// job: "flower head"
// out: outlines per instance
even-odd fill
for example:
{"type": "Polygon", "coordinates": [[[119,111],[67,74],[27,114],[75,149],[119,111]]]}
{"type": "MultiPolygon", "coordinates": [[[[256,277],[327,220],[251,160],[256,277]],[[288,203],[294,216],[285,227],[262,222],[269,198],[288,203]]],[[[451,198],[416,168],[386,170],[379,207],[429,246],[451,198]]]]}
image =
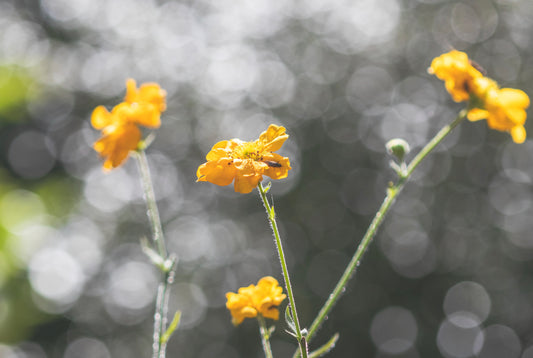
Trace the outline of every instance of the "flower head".
{"type": "Polygon", "coordinates": [[[434,74],[439,78],[445,81],[445,86],[456,102],[469,100],[469,106],[467,118],[471,121],[486,119],[489,128],[510,133],[514,142],[521,143],[526,140],[526,132],[524,126],[527,117],[526,110],[530,103],[528,95],[520,90],[508,88],[500,89],[495,81],[485,76],[475,68],[465,53],[454,50],[434,59],[428,72],[434,74]]]}
{"type": "Polygon", "coordinates": [[[456,50],[453,50],[436,58],[434,58],[428,71],[430,74],[434,74],[440,79],[445,81],[445,87],[452,97],[454,101],[459,102],[469,100],[472,83],[475,78],[483,77],[483,74],[474,67],[468,58],[467,54],[456,50]]]}
{"type": "Polygon", "coordinates": [[[291,169],[289,159],[273,152],[279,150],[288,137],[283,127],[271,124],[267,130],[260,135],[259,139],[249,142],[245,142],[238,139],[225,140],[215,144],[206,156],[207,162],[199,166],[197,173],[198,181],[207,181],[217,185],[225,186],[234,181],[234,188],[236,192],[249,193],[255,188],[265,175],[273,179],[281,179],[287,177],[289,169],[291,169]]]}
{"type": "Polygon", "coordinates": [[[127,159],[129,152],[136,149],[142,137],[139,125],[150,128],[158,128],[160,125],[160,118],[161,112],[165,110],[166,106],[165,101],[166,92],[155,83],[143,84],[138,90],[134,80],[130,79],[127,82],[127,93],[124,101],[113,108],[110,113],[104,106],[99,106],[94,109],[91,118],[91,123],[94,128],[102,131],[102,136],[98,141],[94,143],[93,147],[101,156],[105,158],[104,165],[104,170],[110,170],[119,166],[127,159]]]}
{"type": "Polygon", "coordinates": [[[239,324],[246,318],[251,318],[256,317],[259,313],[262,317],[279,320],[279,312],[278,307],[286,297],[282,292],[282,287],[280,287],[277,280],[272,277],[268,276],[259,280],[257,286],[253,285],[239,288],[238,293],[228,292],[226,295],[227,300],[226,307],[229,309],[232,316],[232,322],[235,326],[239,324]]]}
{"type": "Polygon", "coordinates": [[[509,132],[512,138],[515,143],[523,143],[526,138],[526,132],[524,126],[527,115],[525,109],[530,105],[529,97],[523,91],[509,88],[493,89],[486,94],[484,102],[484,108],[473,108],[468,113],[468,119],[474,121],[486,118],[489,128],[501,131],[509,132]]]}

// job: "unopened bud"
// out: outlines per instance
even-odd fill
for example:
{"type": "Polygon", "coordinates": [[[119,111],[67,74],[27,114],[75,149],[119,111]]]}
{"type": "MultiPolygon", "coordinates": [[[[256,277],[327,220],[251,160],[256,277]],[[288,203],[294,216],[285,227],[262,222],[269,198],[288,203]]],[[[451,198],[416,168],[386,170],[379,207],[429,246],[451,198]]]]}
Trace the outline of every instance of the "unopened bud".
{"type": "Polygon", "coordinates": [[[404,160],[405,155],[409,153],[410,149],[409,145],[405,140],[398,138],[394,138],[396,139],[392,139],[386,143],[386,148],[389,154],[395,157],[400,161],[398,162],[403,162],[404,160]]]}

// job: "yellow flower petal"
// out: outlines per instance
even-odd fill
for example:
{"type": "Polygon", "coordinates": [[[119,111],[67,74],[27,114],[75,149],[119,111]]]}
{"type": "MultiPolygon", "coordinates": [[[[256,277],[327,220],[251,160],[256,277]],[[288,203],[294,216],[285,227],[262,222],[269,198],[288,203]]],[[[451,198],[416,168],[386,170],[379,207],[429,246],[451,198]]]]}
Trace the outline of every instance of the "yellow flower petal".
{"type": "Polygon", "coordinates": [[[259,140],[263,145],[265,151],[269,151],[271,152],[279,150],[282,146],[284,142],[290,137],[285,133],[286,129],[283,127],[271,124],[267,130],[260,135],[259,140]]]}
{"type": "MultiPolygon", "coordinates": [[[[501,106],[507,108],[522,109],[522,110],[529,107],[530,103],[529,97],[526,93],[522,91],[517,89],[508,88],[504,88],[499,91],[498,97],[501,106]]],[[[522,119],[520,115],[519,121],[525,121],[525,115],[522,119]]]]}
{"type": "Polygon", "coordinates": [[[250,296],[242,293],[236,294],[229,291],[226,295],[227,301],[226,305],[227,309],[229,309],[232,316],[232,322],[235,326],[239,324],[246,318],[251,318],[257,316],[257,310],[253,307],[250,296]]]}
{"type": "Polygon", "coordinates": [[[269,153],[263,157],[263,161],[268,167],[264,170],[263,174],[268,176],[273,179],[282,179],[288,177],[288,172],[291,168],[289,159],[287,157],[283,157],[275,153],[269,153]]]}
{"type": "Polygon", "coordinates": [[[105,160],[103,167],[107,171],[120,166],[127,158],[130,151],[136,149],[141,137],[141,132],[135,125],[129,124],[130,125],[119,126],[113,131],[104,136],[96,142],[94,144],[94,148],[105,160]]]}
{"type": "Polygon", "coordinates": [[[519,144],[524,142],[526,138],[526,132],[524,127],[522,126],[516,126],[511,129],[510,133],[514,142],[519,144]]]}
{"type": "Polygon", "coordinates": [[[474,109],[469,110],[467,114],[467,118],[471,121],[476,121],[480,120],[485,119],[487,118],[489,114],[488,111],[477,108],[472,108],[474,109]]]}
{"type": "Polygon", "coordinates": [[[155,110],[159,112],[162,112],[166,110],[166,91],[162,90],[158,84],[154,83],[146,83],[141,85],[139,89],[137,89],[135,80],[129,78],[126,83],[127,90],[125,98],[125,102],[130,103],[147,103],[153,105],[155,110]]]}
{"type": "Polygon", "coordinates": [[[228,157],[228,152],[232,151],[227,148],[230,143],[231,142],[224,140],[226,141],[221,141],[215,144],[212,148],[210,152],[206,155],[206,159],[209,161],[218,160],[225,157],[228,157]]]}
{"type": "Polygon", "coordinates": [[[272,277],[268,276],[263,278],[258,282],[256,291],[253,300],[255,307],[262,316],[277,320],[279,317],[279,311],[277,308],[286,297],[286,295],[282,294],[282,288],[278,285],[278,281],[272,277]]]}
{"type": "Polygon", "coordinates": [[[263,163],[257,162],[250,159],[240,160],[242,159],[235,159],[234,164],[236,169],[234,187],[235,191],[241,193],[248,193],[252,191],[258,184],[262,179],[263,163]]]}
{"type": "Polygon", "coordinates": [[[466,53],[455,50],[453,50],[434,59],[428,71],[430,74],[434,74],[440,79],[445,81],[445,87],[452,97],[454,101],[459,102],[469,100],[471,91],[473,86],[473,80],[476,78],[483,77],[482,73],[477,70],[471,63],[466,53]]]}
{"type": "Polygon", "coordinates": [[[107,126],[111,125],[113,121],[113,117],[109,111],[103,106],[97,106],[93,111],[91,117],[91,124],[94,128],[98,130],[102,129],[107,126]]]}
{"type": "Polygon", "coordinates": [[[470,92],[472,96],[470,97],[471,103],[475,103],[477,104],[482,103],[496,91],[500,90],[498,84],[493,80],[487,77],[478,77],[474,78],[470,85],[471,87],[470,92]]]}
{"type": "Polygon", "coordinates": [[[223,158],[217,161],[210,161],[201,165],[197,171],[197,181],[207,181],[217,185],[223,186],[231,184],[235,176],[236,169],[231,159],[229,158],[223,158]]]}
{"type": "Polygon", "coordinates": [[[509,88],[505,88],[496,90],[492,89],[487,92],[481,104],[485,109],[476,108],[469,110],[468,117],[469,120],[487,119],[487,124],[489,128],[510,133],[513,139],[517,143],[521,143],[525,141],[526,137],[526,133],[523,126],[526,120],[527,114],[525,109],[530,105],[529,97],[523,91],[509,88]]]}
{"type": "Polygon", "coordinates": [[[160,126],[160,112],[156,110],[154,106],[149,104],[143,103],[133,103],[123,102],[113,108],[112,114],[116,115],[124,123],[133,123],[141,125],[147,127],[152,128],[156,128],[160,126]]]}
{"type": "Polygon", "coordinates": [[[133,120],[138,124],[150,128],[159,128],[161,124],[160,116],[161,112],[154,105],[146,103],[138,103],[135,109],[135,114],[133,120]]]}

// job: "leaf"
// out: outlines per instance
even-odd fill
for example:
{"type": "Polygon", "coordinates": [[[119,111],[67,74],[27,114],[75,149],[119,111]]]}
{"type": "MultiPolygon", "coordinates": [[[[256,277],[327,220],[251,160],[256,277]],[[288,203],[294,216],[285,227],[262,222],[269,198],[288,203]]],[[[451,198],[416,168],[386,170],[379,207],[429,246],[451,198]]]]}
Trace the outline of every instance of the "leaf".
{"type": "Polygon", "coordinates": [[[275,326],[274,325],[268,328],[268,335],[271,336],[275,330],[275,326]]]}
{"type": "Polygon", "coordinates": [[[290,330],[286,331],[290,334],[296,337],[297,337],[296,328],[290,309],[289,305],[286,306],[285,315],[285,320],[290,330]]]}
{"type": "Polygon", "coordinates": [[[153,264],[159,268],[164,272],[165,272],[165,261],[158,253],[153,250],[145,236],[140,239],[142,249],[143,251],[148,257],[153,264]]]}
{"type": "Polygon", "coordinates": [[[162,343],[167,343],[170,338],[176,329],[178,328],[181,316],[181,311],[177,311],[174,315],[173,319],[169,326],[163,335],[161,336],[160,341],[162,343]]]}

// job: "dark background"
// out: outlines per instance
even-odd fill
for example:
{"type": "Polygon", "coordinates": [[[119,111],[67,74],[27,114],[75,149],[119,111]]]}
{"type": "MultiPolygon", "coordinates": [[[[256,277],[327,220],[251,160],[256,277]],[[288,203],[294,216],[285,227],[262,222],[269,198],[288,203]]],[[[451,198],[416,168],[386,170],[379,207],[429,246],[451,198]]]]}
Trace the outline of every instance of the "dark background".
{"type": "MultiPolygon", "coordinates": [[[[159,275],[140,251],[139,238],[151,235],[134,160],[106,175],[101,171],[101,161],[90,147],[99,134],[89,126],[90,112],[98,105],[116,106],[124,95],[126,78],[158,82],[168,92],[168,107],[148,155],[169,248],[180,257],[169,310],[183,310],[182,324],[168,346],[168,357],[229,358],[263,356],[255,320],[233,327],[225,303],[225,293],[256,282],[262,276],[271,275],[283,281],[269,226],[256,191],[246,196],[208,183],[196,183],[196,170],[213,144],[225,138],[255,139],[271,123],[285,126],[290,136],[280,152],[292,160],[288,179],[273,182],[272,190],[302,325],[308,326],[334,286],[385,195],[386,183],[394,178],[384,146],[389,139],[402,136],[412,147],[409,159],[444,125],[450,122],[464,105],[452,102],[441,81],[425,72],[434,57],[453,48],[465,51],[504,87],[519,88],[533,95],[533,3],[529,0],[300,0],[172,1],[136,0],[0,0],[0,357],[122,358],[150,356],[154,298],[159,275]]],[[[532,214],[533,142],[515,145],[508,134],[489,130],[482,121],[462,123],[416,171],[378,234],[355,277],[311,346],[316,347],[338,331],[341,337],[330,357],[430,357],[533,358],[533,225],[532,214]]],[[[296,346],[279,320],[272,342],[275,357],[290,357],[296,346]]]]}

